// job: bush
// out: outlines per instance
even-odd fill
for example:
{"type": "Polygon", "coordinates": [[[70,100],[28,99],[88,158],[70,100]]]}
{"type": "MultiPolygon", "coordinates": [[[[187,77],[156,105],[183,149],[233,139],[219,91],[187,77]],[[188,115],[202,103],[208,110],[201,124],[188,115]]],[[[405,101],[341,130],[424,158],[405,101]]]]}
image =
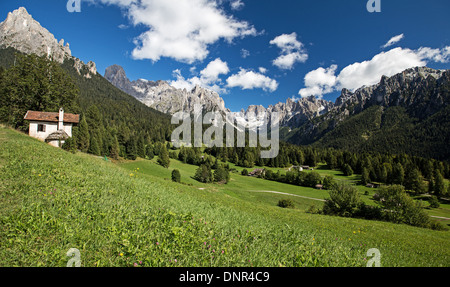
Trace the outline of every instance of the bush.
{"type": "Polygon", "coordinates": [[[438,200],[437,196],[432,196],[429,201],[430,207],[433,208],[439,208],[440,206],[439,200],[438,200]]]}
{"type": "Polygon", "coordinates": [[[69,138],[65,140],[64,144],[62,145],[62,149],[66,150],[67,151],[72,153],[76,153],[77,147],[76,143],[73,137],[69,137],[69,138]]]}
{"type": "Polygon", "coordinates": [[[358,208],[362,203],[360,199],[357,191],[354,187],[340,183],[337,183],[330,191],[330,198],[326,200],[323,209],[323,213],[329,215],[336,215],[346,217],[351,217],[357,214],[358,208]]]}
{"type": "Polygon", "coordinates": [[[214,182],[223,183],[223,184],[227,184],[230,178],[229,170],[224,167],[223,167],[220,163],[214,173],[214,182]]]}
{"type": "Polygon", "coordinates": [[[383,211],[383,218],[388,221],[396,223],[403,223],[414,226],[423,227],[429,227],[430,223],[430,218],[424,211],[422,202],[415,202],[405,191],[404,187],[400,185],[394,185],[392,186],[384,187],[380,189],[378,195],[379,203],[383,211]]]}
{"type": "Polygon", "coordinates": [[[306,211],[306,213],[315,214],[322,214],[322,210],[321,209],[317,207],[313,204],[314,205],[310,205],[306,211]]]}
{"type": "Polygon", "coordinates": [[[313,172],[306,173],[303,184],[306,186],[310,187],[314,187],[318,184],[320,184],[322,183],[322,179],[321,175],[317,172],[315,171],[311,171],[313,172]]]}
{"type": "Polygon", "coordinates": [[[331,175],[326,175],[324,179],[323,178],[323,183],[324,189],[329,190],[330,190],[336,185],[336,181],[335,181],[333,176],[331,175]]]}
{"type": "Polygon", "coordinates": [[[354,172],[350,165],[346,164],[345,164],[342,169],[342,173],[343,172],[345,176],[352,176],[354,172]]]}
{"type": "Polygon", "coordinates": [[[247,169],[244,169],[241,173],[241,175],[246,176],[248,176],[249,173],[247,169]]]}
{"type": "Polygon", "coordinates": [[[277,205],[278,206],[282,208],[295,208],[295,206],[293,202],[291,201],[293,200],[287,199],[282,199],[284,200],[280,200],[277,205]]]}
{"type": "Polygon", "coordinates": [[[194,177],[197,181],[204,183],[211,183],[213,180],[213,176],[210,165],[202,164],[197,170],[194,177]]]}
{"type": "Polygon", "coordinates": [[[179,170],[175,169],[172,172],[172,181],[175,182],[180,183],[181,181],[181,175],[179,170]]]}

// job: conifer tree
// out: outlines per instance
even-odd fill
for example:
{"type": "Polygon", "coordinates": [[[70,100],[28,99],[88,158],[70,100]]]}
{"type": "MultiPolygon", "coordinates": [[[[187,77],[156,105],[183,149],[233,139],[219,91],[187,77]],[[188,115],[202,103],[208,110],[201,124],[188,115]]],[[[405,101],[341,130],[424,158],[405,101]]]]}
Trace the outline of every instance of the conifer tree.
{"type": "Polygon", "coordinates": [[[84,116],[82,116],[81,119],[77,134],[76,133],[76,138],[78,149],[85,153],[87,153],[89,149],[90,141],[89,127],[84,116]]]}
{"type": "Polygon", "coordinates": [[[118,136],[114,136],[114,140],[110,151],[110,155],[112,159],[118,160],[119,158],[120,149],[119,144],[117,137],[118,136]]]}
{"type": "Polygon", "coordinates": [[[162,145],[160,151],[159,156],[157,161],[159,165],[160,165],[166,168],[169,168],[170,164],[170,161],[169,154],[165,145],[162,145]]]}

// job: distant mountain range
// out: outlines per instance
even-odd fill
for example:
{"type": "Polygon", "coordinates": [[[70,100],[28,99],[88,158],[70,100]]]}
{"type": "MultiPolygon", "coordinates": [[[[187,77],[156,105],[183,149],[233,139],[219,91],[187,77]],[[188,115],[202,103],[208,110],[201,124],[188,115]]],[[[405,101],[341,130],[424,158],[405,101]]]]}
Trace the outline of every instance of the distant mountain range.
{"type": "MultiPolygon", "coordinates": [[[[450,112],[449,108],[450,82],[450,70],[436,70],[425,67],[415,67],[390,77],[383,76],[378,84],[361,88],[353,92],[343,89],[341,94],[334,103],[311,96],[297,101],[288,98],[286,102],[267,107],[255,105],[234,114],[245,117],[256,116],[266,114],[279,113],[282,127],[281,133],[282,139],[294,144],[309,145],[359,151],[367,151],[403,153],[446,160],[450,159],[450,112]]],[[[68,44],[64,44],[64,40],[57,41],[54,36],[30,16],[24,7],[8,14],[7,19],[0,24],[0,48],[12,48],[27,54],[47,55],[57,62],[71,65],[79,75],[86,79],[96,78],[104,85],[105,79],[117,88],[149,107],[167,115],[172,115],[180,110],[192,113],[196,104],[202,105],[205,110],[210,111],[229,112],[223,99],[216,92],[197,86],[190,90],[174,88],[166,81],[129,80],[124,69],[117,65],[109,66],[105,72],[104,79],[98,73],[94,62],[84,63],[72,55],[68,44]]]]}

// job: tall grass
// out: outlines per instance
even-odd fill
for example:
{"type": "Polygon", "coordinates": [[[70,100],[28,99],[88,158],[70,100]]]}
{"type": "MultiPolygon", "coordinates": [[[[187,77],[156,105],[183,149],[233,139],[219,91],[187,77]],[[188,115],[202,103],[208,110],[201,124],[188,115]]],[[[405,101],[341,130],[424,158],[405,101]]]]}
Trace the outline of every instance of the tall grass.
{"type": "Polygon", "coordinates": [[[74,155],[50,146],[0,126],[0,266],[65,266],[68,260],[65,253],[72,247],[81,251],[82,266],[322,266],[366,266],[366,253],[369,248],[377,248],[382,252],[382,266],[449,266],[449,233],[386,223],[307,214],[300,210],[287,210],[227,194],[226,187],[201,190],[197,187],[174,183],[164,177],[165,169],[149,162],[141,162],[135,167],[124,168],[102,159],[79,153],[74,155]]]}

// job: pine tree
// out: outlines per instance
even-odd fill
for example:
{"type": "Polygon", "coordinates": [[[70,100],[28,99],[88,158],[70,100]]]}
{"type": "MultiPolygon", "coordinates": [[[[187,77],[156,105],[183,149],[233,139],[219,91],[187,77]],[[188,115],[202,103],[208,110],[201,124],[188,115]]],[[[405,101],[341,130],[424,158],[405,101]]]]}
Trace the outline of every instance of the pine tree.
{"type": "Polygon", "coordinates": [[[136,160],[138,155],[137,152],[137,148],[136,141],[134,136],[133,135],[127,143],[126,146],[126,157],[131,160],[136,160]]]}
{"type": "Polygon", "coordinates": [[[169,154],[165,145],[162,145],[161,150],[160,148],[160,153],[157,161],[159,165],[160,165],[166,168],[169,168],[170,164],[170,161],[169,154]]]}
{"type": "Polygon", "coordinates": [[[172,172],[172,181],[175,182],[180,183],[181,181],[181,175],[179,170],[178,169],[174,169],[172,172]]]}
{"type": "Polygon", "coordinates": [[[95,135],[94,135],[90,137],[90,141],[88,153],[99,156],[101,156],[101,152],[97,136],[95,135]]]}
{"type": "Polygon", "coordinates": [[[344,164],[343,169],[342,167],[342,172],[343,172],[345,176],[349,176],[353,175],[353,170],[349,164],[344,164]]]}
{"type": "Polygon", "coordinates": [[[137,143],[137,153],[139,157],[145,159],[146,155],[145,141],[143,136],[141,135],[137,143]]]}
{"type": "Polygon", "coordinates": [[[425,188],[422,175],[421,175],[419,170],[415,168],[414,168],[409,171],[405,177],[405,181],[404,182],[406,191],[407,190],[413,191],[417,194],[420,194],[424,192],[425,192],[425,188]]]}
{"type": "Polygon", "coordinates": [[[445,194],[446,190],[446,188],[443,176],[441,174],[437,169],[434,174],[435,181],[434,182],[434,193],[437,197],[441,197],[445,194]]]}
{"type": "Polygon", "coordinates": [[[112,159],[118,160],[119,158],[120,149],[119,144],[117,137],[118,136],[114,136],[114,139],[113,144],[110,151],[110,155],[112,159]]]}
{"type": "Polygon", "coordinates": [[[203,164],[196,170],[196,172],[194,178],[198,181],[204,183],[211,183],[213,180],[213,175],[210,166],[203,164]]]}
{"type": "Polygon", "coordinates": [[[370,183],[371,179],[370,178],[370,174],[367,168],[365,166],[362,170],[361,184],[365,186],[366,185],[369,183],[370,183]]]}
{"type": "Polygon", "coordinates": [[[220,183],[228,183],[229,179],[229,171],[222,166],[224,165],[219,164],[218,168],[215,170],[214,175],[214,181],[220,183]]]}
{"type": "Polygon", "coordinates": [[[88,125],[84,116],[82,116],[78,130],[75,136],[76,138],[77,145],[79,150],[85,153],[87,153],[89,149],[90,141],[90,137],[88,125]]]}

